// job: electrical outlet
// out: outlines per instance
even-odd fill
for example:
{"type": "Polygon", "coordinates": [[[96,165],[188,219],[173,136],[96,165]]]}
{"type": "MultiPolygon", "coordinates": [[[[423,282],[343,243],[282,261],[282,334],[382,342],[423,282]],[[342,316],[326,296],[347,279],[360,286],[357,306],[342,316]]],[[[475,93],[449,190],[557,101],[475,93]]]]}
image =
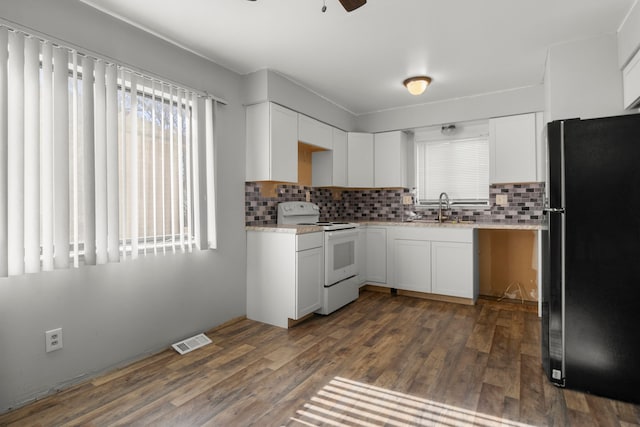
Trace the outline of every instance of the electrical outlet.
{"type": "Polygon", "coordinates": [[[46,352],[50,352],[61,349],[63,348],[62,335],[62,328],[59,328],[51,330],[45,332],[46,342],[46,352]]]}
{"type": "Polygon", "coordinates": [[[310,202],[311,200],[311,198],[310,191],[306,191],[305,196],[305,198],[306,202],[310,202]]]}
{"type": "Polygon", "coordinates": [[[496,195],[496,204],[500,206],[507,206],[508,204],[508,196],[505,194],[500,194],[496,195]]]}
{"type": "Polygon", "coordinates": [[[405,205],[409,205],[413,204],[412,196],[410,195],[404,195],[402,198],[402,203],[405,205]]]}

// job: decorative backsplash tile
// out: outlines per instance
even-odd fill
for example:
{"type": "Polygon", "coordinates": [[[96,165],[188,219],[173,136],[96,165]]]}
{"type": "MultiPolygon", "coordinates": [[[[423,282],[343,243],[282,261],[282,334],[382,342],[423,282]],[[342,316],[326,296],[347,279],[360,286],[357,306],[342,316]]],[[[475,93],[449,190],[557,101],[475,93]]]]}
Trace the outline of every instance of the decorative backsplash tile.
{"type": "MultiPolygon", "coordinates": [[[[367,220],[392,221],[402,221],[405,209],[414,207],[402,205],[402,196],[410,193],[408,189],[376,189],[358,190],[319,188],[287,184],[278,184],[275,188],[275,195],[263,196],[262,186],[266,183],[258,182],[245,182],[245,225],[262,225],[277,224],[277,204],[286,201],[305,201],[307,192],[311,193],[309,199],[320,207],[320,220],[359,221],[367,220]]],[[[524,183],[522,184],[498,184],[490,186],[490,205],[485,208],[453,209],[447,212],[448,216],[467,221],[490,223],[541,224],[544,219],[542,214],[545,190],[544,183],[524,183]],[[508,206],[496,206],[496,194],[503,194],[507,196],[508,206]]],[[[437,209],[419,207],[415,209],[427,218],[437,218],[437,209]]]]}

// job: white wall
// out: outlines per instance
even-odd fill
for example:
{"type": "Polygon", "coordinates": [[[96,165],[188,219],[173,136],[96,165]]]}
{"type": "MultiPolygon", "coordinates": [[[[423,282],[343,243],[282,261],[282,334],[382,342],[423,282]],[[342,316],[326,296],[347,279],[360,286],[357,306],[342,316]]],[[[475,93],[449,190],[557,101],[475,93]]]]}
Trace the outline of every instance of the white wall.
{"type": "Polygon", "coordinates": [[[246,76],[244,101],[246,105],[267,101],[272,101],[346,131],[367,132],[373,133],[397,130],[404,130],[447,123],[463,122],[544,110],[544,85],[538,85],[499,92],[436,102],[356,116],[283,76],[271,70],[260,70],[246,76]]]}
{"type": "Polygon", "coordinates": [[[451,123],[477,120],[509,115],[539,111],[544,110],[544,89],[542,84],[539,85],[500,92],[424,104],[416,106],[367,114],[358,117],[356,127],[358,131],[377,132],[406,129],[451,123]]]}
{"type": "Polygon", "coordinates": [[[622,69],[640,47],[640,6],[637,0],[618,31],[618,66],[622,69]]]}
{"type": "Polygon", "coordinates": [[[572,118],[591,118],[625,114],[623,107],[623,94],[622,75],[618,65],[617,34],[606,34],[598,37],[556,45],[549,49],[548,60],[545,78],[546,102],[546,116],[548,121],[572,118]]]}
{"type": "Polygon", "coordinates": [[[355,116],[348,111],[282,75],[272,70],[263,69],[245,76],[245,87],[244,104],[249,105],[266,101],[274,102],[340,129],[347,131],[353,130],[355,116]]]}
{"type": "Polygon", "coordinates": [[[218,251],[197,251],[193,254],[153,257],[113,264],[0,279],[0,412],[29,400],[54,388],[83,378],[167,347],[172,342],[210,328],[246,313],[246,251],[244,234],[244,110],[242,106],[241,77],[221,67],[94,10],[76,0],[3,0],[0,4],[0,17],[183,84],[212,93],[228,100],[230,104],[219,108],[216,180],[218,184],[218,251]],[[64,349],[48,354],[44,352],[44,331],[62,326],[64,349]]]}

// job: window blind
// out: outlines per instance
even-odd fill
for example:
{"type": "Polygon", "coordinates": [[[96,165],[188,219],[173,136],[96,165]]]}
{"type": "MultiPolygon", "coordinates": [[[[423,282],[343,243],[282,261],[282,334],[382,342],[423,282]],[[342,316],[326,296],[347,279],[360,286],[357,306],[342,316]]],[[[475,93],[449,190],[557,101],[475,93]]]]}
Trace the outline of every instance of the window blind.
{"type": "Polygon", "coordinates": [[[417,179],[418,201],[423,202],[432,202],[438,200],[440,193],[446,192],[451,200],[459,203],[485,201],[489,196],[489,152],[488,141],[486,137],[453,140],[416,142],[417,164],[417,179]]]}
{"type": "Polygon", "coordinates": [[[103,59],[98,59],[0,25],[0,277],[110,262],[168,252],[191,252],[199,239],[201,222],[199,209],[200,173],[198,166],[202,155],[206,156],[203,178],[207,193],[208,247],[215,247],[214,130],[215,101],[187,89],[132,71],[103,59]],[[204,124],[201,128],[198,121],[199,103],[205,105],[204,124]],[[199,148],[200,137],[206,142],[199,148]]]}

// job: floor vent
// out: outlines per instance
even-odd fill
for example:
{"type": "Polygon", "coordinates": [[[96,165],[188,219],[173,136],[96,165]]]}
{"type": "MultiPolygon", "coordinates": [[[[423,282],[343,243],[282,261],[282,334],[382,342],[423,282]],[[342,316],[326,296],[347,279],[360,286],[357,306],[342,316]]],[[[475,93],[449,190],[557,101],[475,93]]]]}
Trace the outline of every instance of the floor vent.
{"type": "Polygon", "coordinates": [[[189,338],[171,345],[176,351],[182,355],[204,346],[212,342],[207,336],[203,334],[200,334],[189,338]]]}

